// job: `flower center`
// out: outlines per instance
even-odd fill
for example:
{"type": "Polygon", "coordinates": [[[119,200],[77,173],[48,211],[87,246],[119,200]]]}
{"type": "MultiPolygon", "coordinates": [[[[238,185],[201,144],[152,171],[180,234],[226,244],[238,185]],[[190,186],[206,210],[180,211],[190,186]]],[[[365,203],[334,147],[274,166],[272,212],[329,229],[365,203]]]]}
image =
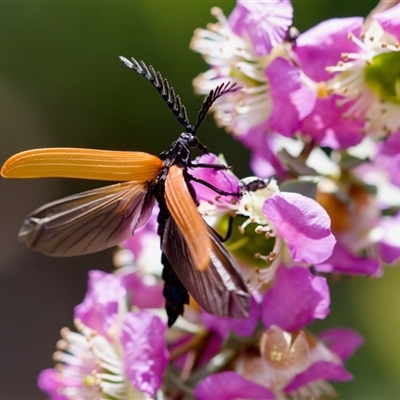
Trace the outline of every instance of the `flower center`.
{"type": "MultiPolygon", "coordinates": [[[[266,262],[264,259],[254,256],[259,253],[268,254],[273,251],[275,243],[275,238],[273,237],[266,239],[265,234],[261,233],[257,233],[255,228],[259,225],[255,223],[251,223],[246,226],[244,233],[241,233],[239,229],[247,219],[247,217],[241,216],[236,216],[233,222],[233,227],[232,232],[229,238],[225,243],[228,250],[236,257],[247,265],[259,268],[268,268],[271,262],[266,262]]],[[[222,232],[227,232],[228,226],[229,216],[225,216],[218,222],[217,231],[222,232]]]]}
{"type": "Polygon", "coordinates": [[[383,53],[372,58],[373,62],[371,65],[367,65],[364,70],[365,80],[369,88],[378,96],[383,100],[395,104],[400,104],[400,52],[392,52],[388,53],[383,53]]]}

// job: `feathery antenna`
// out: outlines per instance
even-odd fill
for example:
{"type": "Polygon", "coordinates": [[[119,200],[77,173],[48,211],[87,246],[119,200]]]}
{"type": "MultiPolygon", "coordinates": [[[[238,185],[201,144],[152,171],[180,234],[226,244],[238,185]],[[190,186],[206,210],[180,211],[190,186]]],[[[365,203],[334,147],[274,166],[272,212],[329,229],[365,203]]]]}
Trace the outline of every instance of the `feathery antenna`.
{"type": "Polygon", "coordinates": [[[132,69],[145,78],[155,87],[167,104],[180,123],[184,126],[187,132],[193,132],[193,128],[190,124],[188,118],[185,106],[181,102],[179,95],[177,96],[172,86],[170,88],[169,82],[163,77],[159,71],[155,71],[152,65],[148,66],[142,61],[138,62],[135,58],[131,57],[131,61],[124,57],[120,56],[119,58],[124,62],[126,66],[132,69]]]}
{"type": "Polygon", "coordinates": [[[226,82],[221,84],[214,89],[210,91],[210,92],[204,101],[202,107],[199,112],[198,117],[197,123],[194,127],[194,133],[196,131],[203,121],[209,110],[213,104],[218,98],[227,93],[233,93],[243,88],[239,86],[238,87],[236,82],[226,82]]]}
{"type": "Polygon", "coordinates": [[[221,84],[211,91],[206,98],[199,112],[197,122],[195,126],[190,125],[185,106],[181,102],[180,98],[169,84],[168,79],[163,78],[160,72],[155,70],[152,66],[148,66],[142,61],[138,62],[133,56],[130,60],[122,56],[120,56],[121,61],[128,67],[144,77],[154,86],[161,95],[178,120],[185,128],[188,133],[196,134],[196,131],[203,121],[209,110],[213,104],[218,98],[227,93],[233,93],[243,88],[232,82],[226,82],[221,84]]]}

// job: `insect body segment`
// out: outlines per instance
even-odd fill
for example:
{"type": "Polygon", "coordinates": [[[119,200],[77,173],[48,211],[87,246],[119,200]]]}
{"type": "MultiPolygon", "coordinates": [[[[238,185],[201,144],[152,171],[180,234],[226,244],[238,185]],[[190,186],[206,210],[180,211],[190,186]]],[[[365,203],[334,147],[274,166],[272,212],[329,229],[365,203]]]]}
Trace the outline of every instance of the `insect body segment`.
{"type": "Polygon", "coordinates": [[[207,225],[198,212],[196,196],[191,180],[204,184],[220,194],[233,194],[224,192],[204,181],[196,179],[189,174],[188,168],[212,168],[217,170],[226,169],[223,165],[191,164],[191,149],[196,148],[203,152],[209,151],[196,137],[196,131],[215,100],[224,94],[239,89],[233,84],[222,84],[209,94],[200,111],[196,125],[190,125],[184,107],[179,98],[160,73],[142,62],[121,58],[127,66],[146,78],[155,86],[186,131],[158,157],[145,153],[63,148],[29,150],[15,155],[6,161],[1,171],[2,177],[15,178],[61,177],[122,181],[121,183],[70,196],[48,204],[36,210],[27,217],[19,234],[19,238],[32,248],[46,254],[56,256],[70,256],[91,253],[116,245],[128,239],[149,219],[155,200],[160,204],[158,219],[163,263],[164,293],[169,326],[173,324],[189,301],[188,291],[208,313],[224,317],[245,318],[249,313],[250,297],[238,266],[223,245],[218,235],[207,225]]]}

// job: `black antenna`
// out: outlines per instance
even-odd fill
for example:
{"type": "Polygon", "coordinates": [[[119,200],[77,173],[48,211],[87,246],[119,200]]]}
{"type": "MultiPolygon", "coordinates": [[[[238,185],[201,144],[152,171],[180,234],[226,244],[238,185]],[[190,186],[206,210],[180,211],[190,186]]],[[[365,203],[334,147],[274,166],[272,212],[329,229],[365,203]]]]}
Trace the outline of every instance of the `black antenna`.
{"type": "Polygon", "coordinates": [[[166,79],[164,79],[159,71],[155,71],[152,65],[148,66],[142,61],[138,62],[135,58],[131,57],[131,61],[124,57],[120,56],[119,58],[124,62],[126,66],[132,69],[145,78],[155,87],[167,104],[180,123],[185,127],[186,131],[191,133],[195,131],[195,128],[190,125],[185,106],[181,102],[179,95],[177,95],[166,79]]]}
{"type": "Polygon", "coordinates": [[[237,82],[226,82],[221,84],[214,89],[210,91],[210,92],[203,103],[198,115],[198,119],[196,124],[193,128],[193,135],[196,131],[199,126],[200,126],[212,105],[218,98],[227,93],[233,93],[243,88],[244,87],[237,86],[237,82]]]}

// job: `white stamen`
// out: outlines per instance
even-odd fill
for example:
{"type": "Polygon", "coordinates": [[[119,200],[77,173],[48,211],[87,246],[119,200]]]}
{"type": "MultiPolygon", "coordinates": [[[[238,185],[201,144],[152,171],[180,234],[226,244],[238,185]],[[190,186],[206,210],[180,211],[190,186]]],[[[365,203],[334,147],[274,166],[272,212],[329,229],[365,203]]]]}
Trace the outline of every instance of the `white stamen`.
{"type": "MultiPolygon", "coordinates": [[[[366,83],[364,73],[366,65],[372,65],[374,56],[390,52],[398,52],[399,48],[395,38],[386,33],[375,20],[370,26],[367,33],[358,38],[351,34],[349,35],[349,39],[360,48],[360,52],[356,53],[348,53],[342,54],[343,60],[338,63],[338,65],[328,67],[327,71],[338,74],[327,83],[328,91],[345,97],[336,102],[338,106],[343,106],[350,101],[354,101],[353,103],[344,115],[345,118],[352,117],[356,120],[364,117],[365,124],[361,132],[369,132],[373,135],[378,137],[387,135],[400,129],[400,109],[398,104],[392,103],[386,103],[382,105],[379,98],[373,93],[366,83]]],[[[395,94],[399,93],[400,99],[400,83],[399,88],[395,87],[395,94]]]]}
{"type": "Polygon", "coordinates": [[[234,135],[238,135],[254,126],[258,125],[266,120],[272,109],[272,104],[268,89],[268,85],[264,70],[266,66],[273,59],[263,58],[256,55],[251,43],[244,38],[237,36],[231,29],[227,20],[220,9],[213,9],[212,13],[218,19],[217,23],[208,25],[206,30],[202,29],[196,30],[190,48],[202,54],[206,62],[213,66],[205,73],[198,76],[193,82],[196,92],[202,94],[207,94],[218,85],[228,80],[234,80],[243,85],[247,88],[246,92],[225,95],[214,104],[215,116],[218,126],[224,127],[234,135]]]}

